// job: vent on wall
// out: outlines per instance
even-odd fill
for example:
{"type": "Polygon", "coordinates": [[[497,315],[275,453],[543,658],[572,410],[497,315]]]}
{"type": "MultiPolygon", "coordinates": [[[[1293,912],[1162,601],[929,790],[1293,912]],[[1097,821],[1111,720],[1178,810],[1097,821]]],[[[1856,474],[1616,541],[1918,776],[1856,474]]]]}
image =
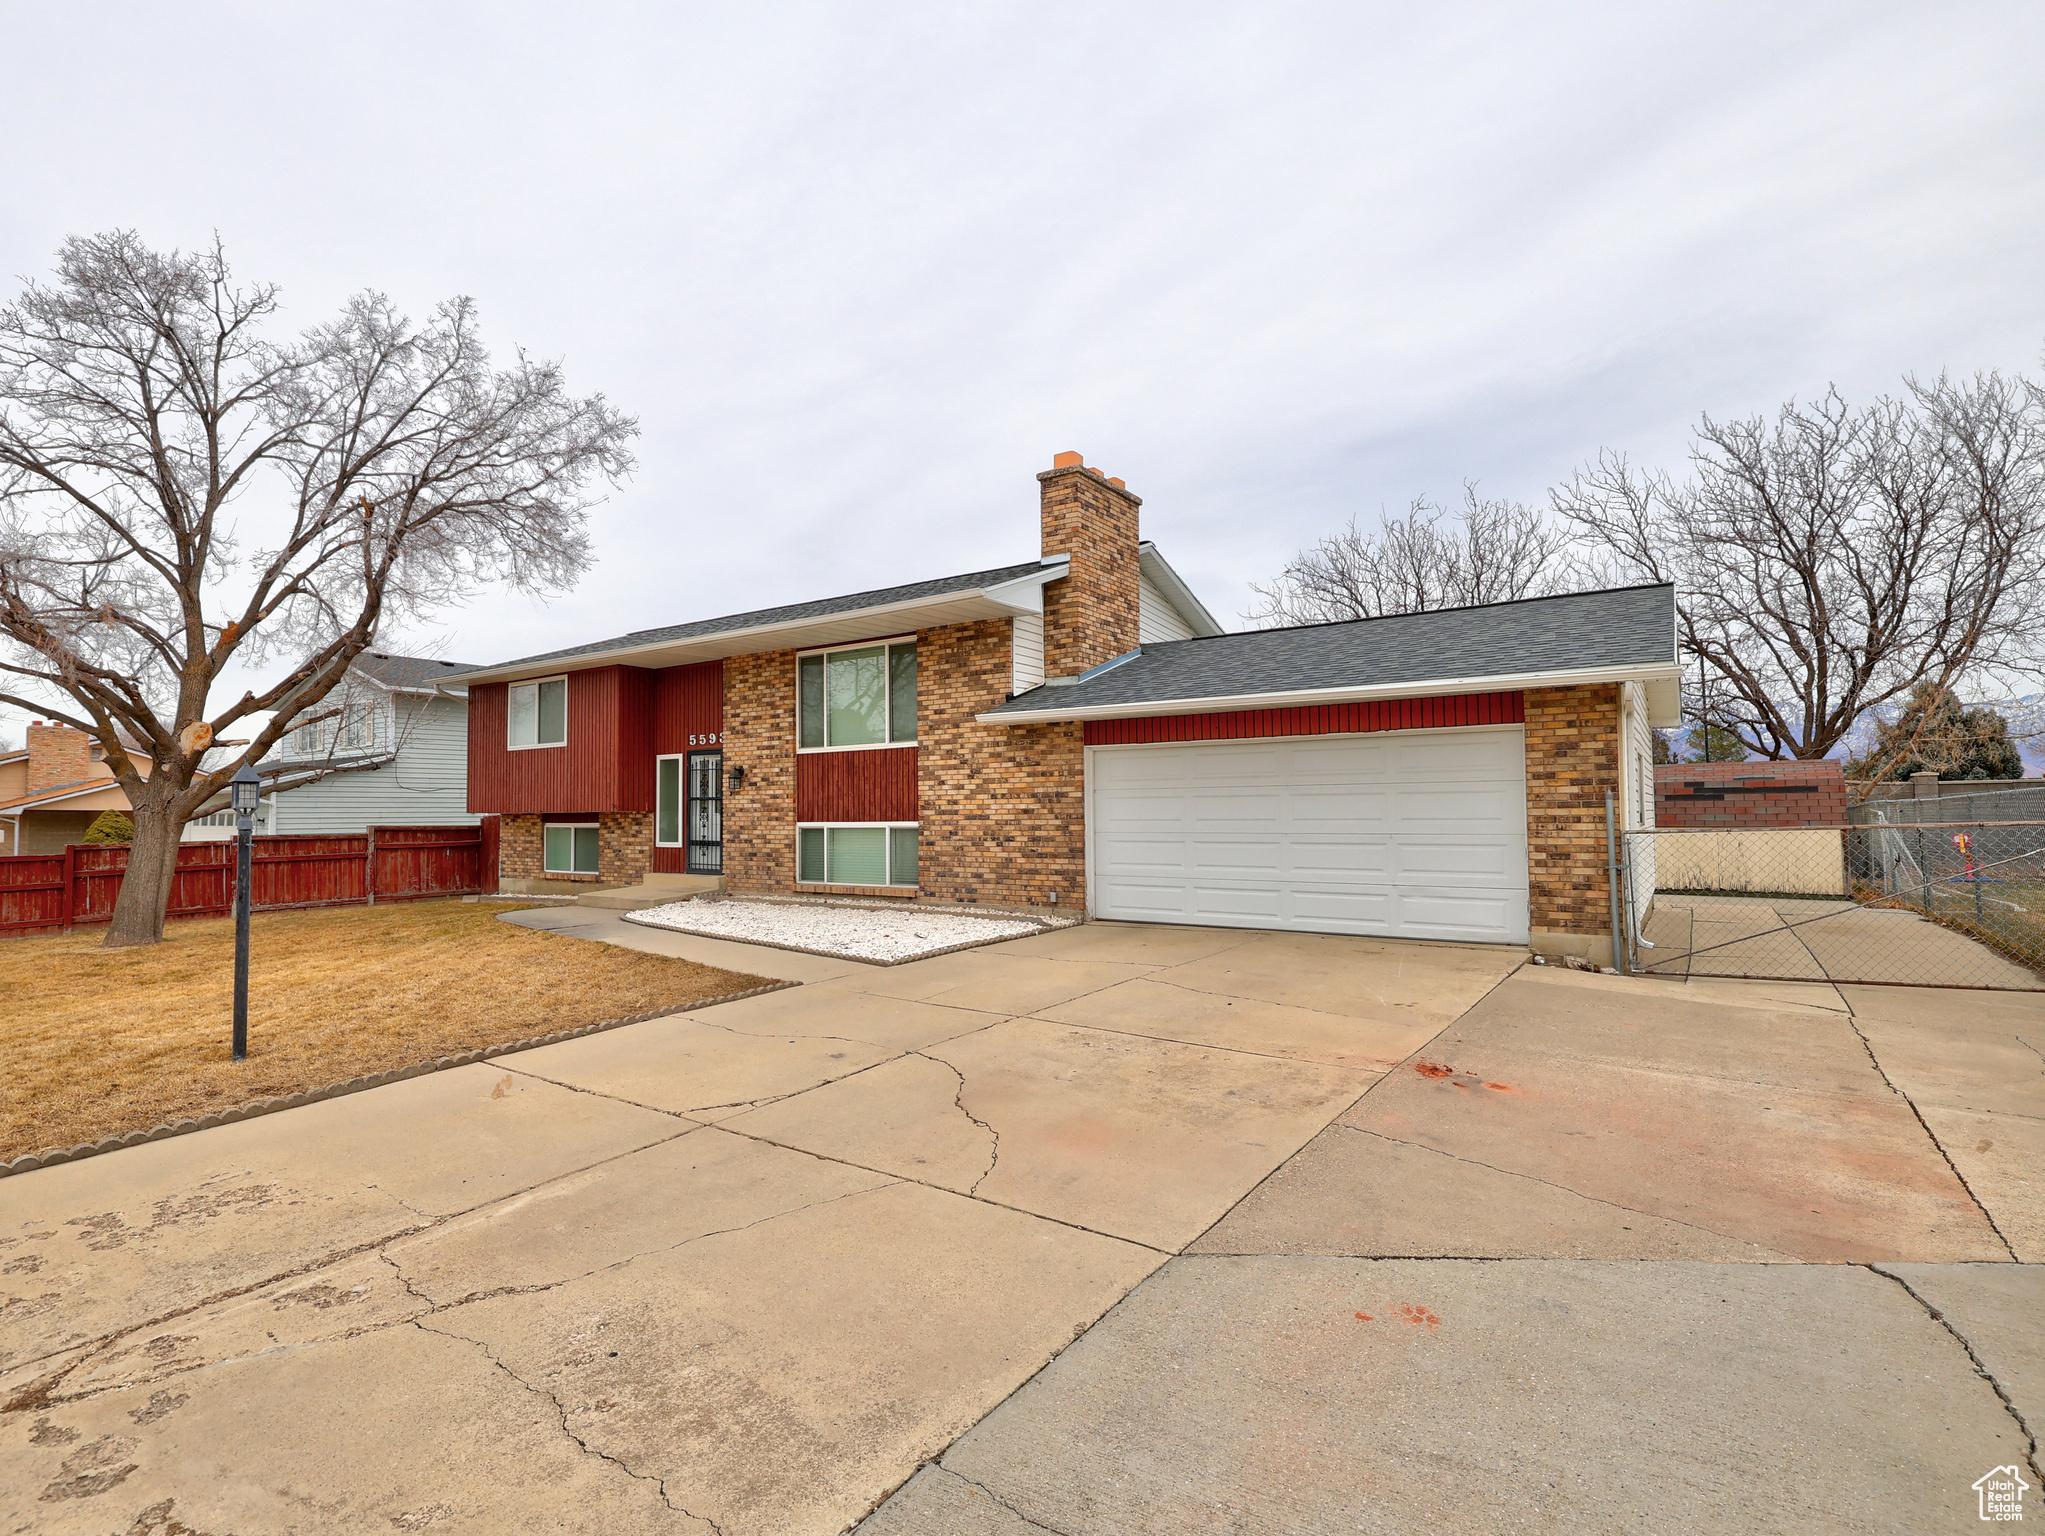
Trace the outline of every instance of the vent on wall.
{"type": "Polygon", "coordinates": [[[1012,692],[1019,694],[1041,685],[1045,680],[1044,619],[1041,614],[1016,615],[1012,621],[1012,692]]]}

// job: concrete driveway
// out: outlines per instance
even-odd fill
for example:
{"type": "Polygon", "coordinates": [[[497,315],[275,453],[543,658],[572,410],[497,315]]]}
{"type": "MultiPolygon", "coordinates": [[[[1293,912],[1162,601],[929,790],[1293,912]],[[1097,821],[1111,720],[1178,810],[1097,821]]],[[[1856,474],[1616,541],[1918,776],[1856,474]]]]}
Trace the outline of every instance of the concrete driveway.
{"type": "MultiPolygon", "coordinates": [[[[254,1536],[285,1531],[837,1532],[870,1511],[870,1531],[1943,1529],[1967,1484],[1996,1463],[2028,1465],[2019,1413],[2045,1413],[2036,1260],[2045,1250],[2037,1186],[2044,1032],[2032,1001],[1711,982],[1623,981],[1524,967],[1506,950],[1103,924],[881,971],[747,949],[751,970],[799,969],[805,986],[0,1182],[0,1506],[10,1531],[254,1536]]],[[[523,920],[615,939],[590,913],[520,914],[523,920]]],[[[634,944],[715,944],[632,929],[634,944]]]]}
{"type": "MultiPolygon", "coordinates": [[[[1099,925],[883,970],[745,948],[736,963],[808,975],[808,985],[0,1182],[0,1504],[9,1531],[258,1533],[307,1530],[836,1532],[865,1514],[1515,966],[1511,951],[1099,925]]],[[[541,913],[534,926],[587,925],[589,914],[541,913]]]]}

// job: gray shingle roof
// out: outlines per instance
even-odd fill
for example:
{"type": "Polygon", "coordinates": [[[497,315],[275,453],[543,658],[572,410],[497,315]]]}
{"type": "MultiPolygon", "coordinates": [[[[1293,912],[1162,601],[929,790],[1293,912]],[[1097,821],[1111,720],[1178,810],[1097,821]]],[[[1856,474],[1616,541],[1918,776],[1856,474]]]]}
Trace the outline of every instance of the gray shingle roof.
{"type": "Polygon", "coordinates": [[[1350,688],[1436,684],[1462,679],[1607,667],[1674,665],[1674,587],[1655,585],[1303,627],[1247,632],[1144,645],[1140,654],[1082,683],[1037,688],[987,712],[993,716],[1350,688]]]}
{"type": "Polygon", "coordinates": [[[452,679],[455,674],[472,669],[474,664],[453,663],[432,658],[405,657],[387,653],[363,652],[353,662],[353,668],[386,687],[400,689],[432,686],[452,679]]]}
{"type": "Polygon", "coordinates": [[[1033,560],[1021,564],[697,621],[669,627],[644,630],[598,642],[525,657],[490,666],[489,671],[545,663],[619,650],[706,637],[723,633],[828,617],[832,615],[972,591],[1043,572],[1043,561],[1033,560]]]}

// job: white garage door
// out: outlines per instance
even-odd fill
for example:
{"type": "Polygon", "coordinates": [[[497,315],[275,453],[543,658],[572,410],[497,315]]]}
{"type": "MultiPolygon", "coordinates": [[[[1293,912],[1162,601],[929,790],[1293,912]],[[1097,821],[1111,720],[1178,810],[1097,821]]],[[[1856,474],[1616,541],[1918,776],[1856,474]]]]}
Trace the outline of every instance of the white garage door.
{"type": "Polygon", "coordinates": [[[1093,915],[1104,918],[1404,937],[1525,943],[1529,938],[1528,865],[1523,729],[1517,726],[1089,749],[1089,890],[1093,915]]]}

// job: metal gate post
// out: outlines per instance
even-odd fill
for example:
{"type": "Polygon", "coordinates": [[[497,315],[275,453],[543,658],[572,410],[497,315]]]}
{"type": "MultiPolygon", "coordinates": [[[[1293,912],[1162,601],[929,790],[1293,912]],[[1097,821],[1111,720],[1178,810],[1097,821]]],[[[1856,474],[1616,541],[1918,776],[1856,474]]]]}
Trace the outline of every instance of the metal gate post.
{"type": "Polygon", "coordinates": [[[1605,812],[1608,854],[1608,898],[1613,949],[1613,969],[1620,974],[1628,974],[1621,933],[1619,868],[1613,791],[1608,788],[1605,792],[1605,812]]]}

